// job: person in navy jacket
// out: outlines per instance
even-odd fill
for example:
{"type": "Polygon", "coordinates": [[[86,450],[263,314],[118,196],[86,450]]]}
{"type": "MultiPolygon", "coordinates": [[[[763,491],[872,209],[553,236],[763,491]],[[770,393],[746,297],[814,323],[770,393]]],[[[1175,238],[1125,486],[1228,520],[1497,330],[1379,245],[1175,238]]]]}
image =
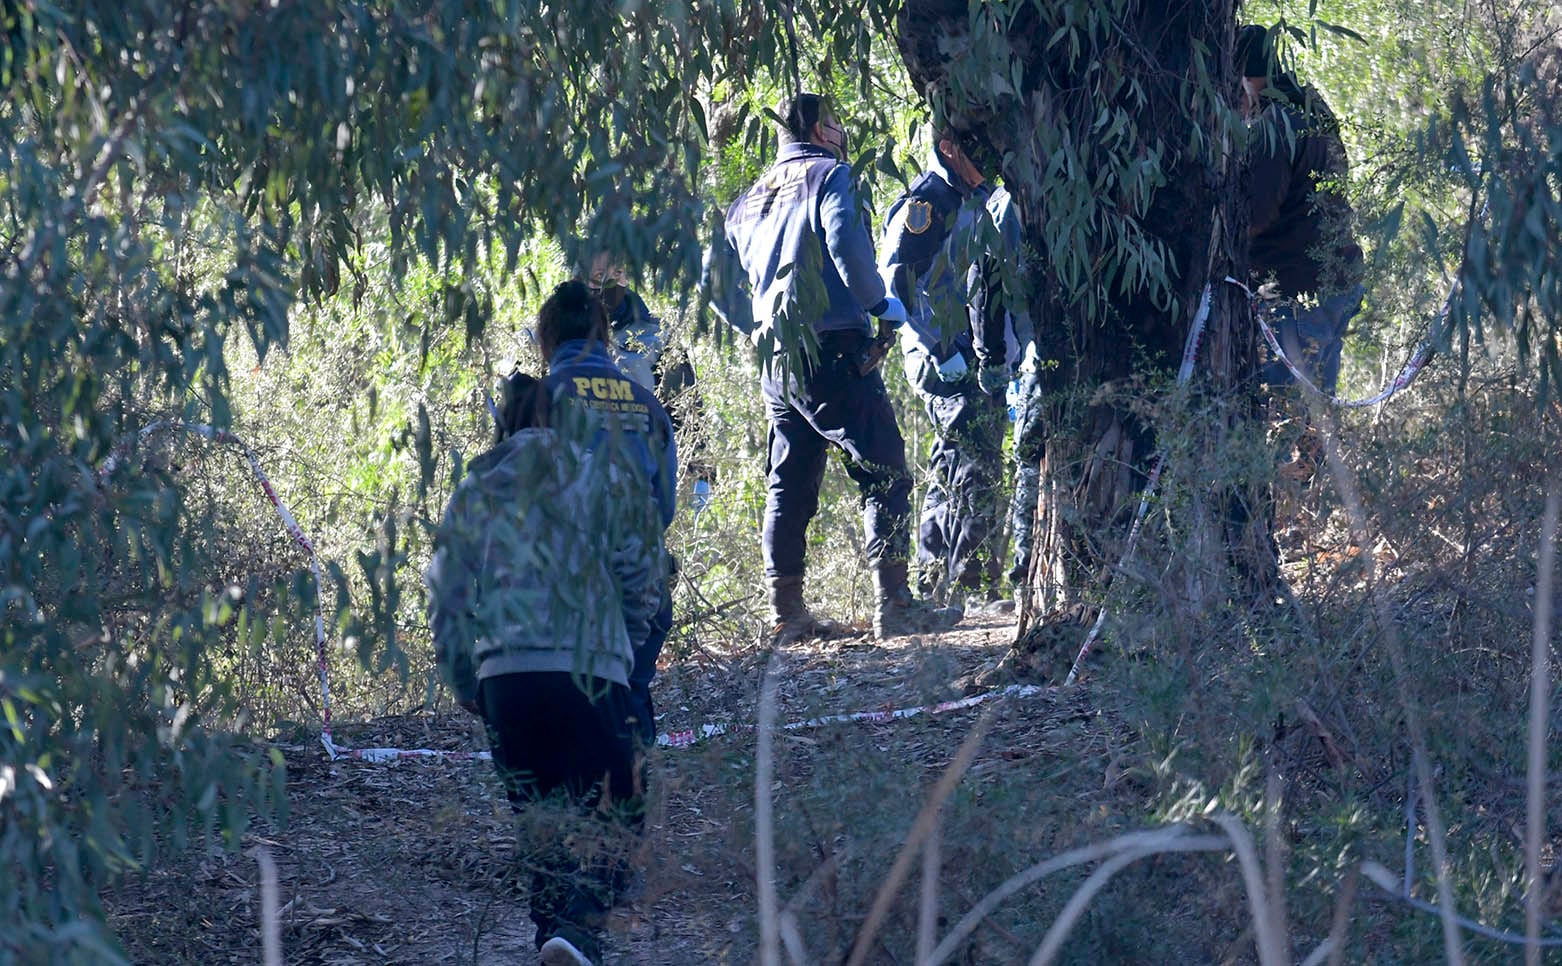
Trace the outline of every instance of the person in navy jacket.
{"type": "Polygon", "coordinates": [[[917,553],[924,591],[954,598],[998,591],[1000,519],[1004,437],[1008,427],[1003,395],[1008,383],[1012,336],[997,264],[1017,241],[1004,238],[988,207],[995,191],[951,131],[938,131],[929,165],[890,209],[880,249],[880,270],[892,293],[908,306],[909,321],[900,331],[908,380],[924,403],[936,436],[931,456],[933,479],[924,497],[917,553]]]}
{"type": "Polygon", "coordinates": [[[846,131],[821,97],[802,92],[779,106],[781,148],[774,164],[731,205],[706,261],[705,288],[718,315],[754,341],[764,363],[761,384],[768,421],[768,483],[763,543],[769,605],[777,643],[838,633],[838,625],[813,616],[803,600],[806,529],[815,512],[830,447],[845,451],[847,471],[862,494],[867,556],[876,579],[875,632],[881,637],[947,628],[960,619],[958,610],[935,610],[912,597],[907,582],[911,478],[906,465],[904,443],[877,364],[876,342],[905,320],[905,306],[887,293],[876,268],[871,238],[846,165],[846,131]]]}

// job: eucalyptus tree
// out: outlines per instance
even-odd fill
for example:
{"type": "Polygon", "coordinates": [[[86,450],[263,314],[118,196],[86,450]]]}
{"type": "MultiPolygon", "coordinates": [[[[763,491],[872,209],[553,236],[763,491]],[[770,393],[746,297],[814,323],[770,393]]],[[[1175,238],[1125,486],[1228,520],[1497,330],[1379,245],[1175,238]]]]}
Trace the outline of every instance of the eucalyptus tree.
{"type": "MultiPolygon", "coordinates": [[[[1019,206],[1032,252],[1026,271],[1008,280],[1009,295],[1030,300],[1050,406],[1033,585],[1041,613],[1056,613],[1079,599],[1115,561],[1154,452],[1170,446],[1145,391],[1165,391],[1197,316],[1207,325],[1192,390],[1204,399],[1201,422],[1181,424],[1183,450],[1201,474],[1215,470],[1235,438],[1253,435],[1260,406],[1253,383],[1256,341],[1243,296],[1223,278],[1245,276],[1246,251],[1241,126],[1233,111],[1237,81],[1231,59],[1236,10],[1233,2],[1152,4],[1121,0],[970,5],[961,0],[908,0],[898,19],[900,47],[912,79],[950,125],[986,144],[1019,206]]],[[[1191,607],[1263,590],[1274,575],[1274,560],[1266,530],[1266,475],[1238,467],[1204,476],[1212,488],[1194,495],[1179,580],[1191,607]]]]}
{"type": "MultiPolygon", "coordinates": [[[[112,875],[151,865],[163,847],[206,838],[236,846],[252,809],[281,803],[281,761],[233,737],[250,729],[216,659],[267,616],[248,612],[244,587],[218,578],[217,523],[193,511],[179,472],[142,446],[137,433],[159,415],[225,427],[232,419],[225,345],[247,338],[261,357],[288,342],[290,313],[304,300],[366,296],[349,256],[367,245],[399,267],[419,258],[449,266],[516,249],[533,232],[621,237],[640,263],[656,240],[659,266],[672,279],[693,277],[701,210],[694,191],[705,131],[697,95],[731,54],[778,59],[786,28],[759,4],[589,5],[399,0],[251,4],[213,0],[33,3],[0,4],[0,447],[0,862],[21,874],[0,876],[0,958],[99,959],[113,951],[99,929],[97,891],[112,875]]],[[[360,633],[390,646],[397,625],[394,538],[360,555],[370,594],[360,633]]],[[[485,307],[468,286],[452,284],[441,324],[481,331],[485,307]]]]}
{"type": "MultiPolygon", "coordinates": [[[[1250,431],[1256,402],[1241,381],[1256,351],[1238,294],[1219,280],[1243,267],[1230,56],[1233,4],[1145,4],[1124,0],[908,0],[670,0],[591,5],[512,0],[323,0],[316,2],[9,0],[0,5],[0,606],[0,860],[22,873],[0,879],[0,957],[102,958],[112,942],[92,926],[102,883],[194,838],[237,844],[253,807],[282,806],[279,762],[233,736],[253,730],[215,659],[265,622],[239,587],[217,579],[219,524],[195,511],[177,467],[155,457],[137,434],[157,416],[225,426],[233,420],[225,347],[246,339],[261,357],[288,344],[292,314],[307,301],[372,298],[371,278],[352,269],[369,251],[398,270],[419,259],[454,270],[501,253],[512,267],[521,245],[539,233],[611,246],[666,287],[691,291],[720,198],[704,198],[708,146],[740,129],[752,156],[765,153],[764,112],[724,109],[755,84],[843,91],[885,131],[906,97],[881,57],[883,39],[897,35],[913,81],[941,115],[980,134],[996,153],[1042,255],[1009,291],[1039,305],[1057,402],[1044,516],[1055,537],[1041,581],[1048,607],[1096,575],[1130,510],[1150,452],[1171,440],[1134,400],[1142,383],[1166,382],[1207,284],[1212,295],[1195,396],[1206,417],[1187,449],[1218,484],[1195,502],[1197,547],[1184,570],[1195,598],[1224,594],[1231,561],[1246,584],[1268,577],[1262,475],[1218,465],[1227,439],[1250,431]]],[[[1555,127],[1548,112],[1516,134],[1511,123],[1554,73],[1549,63],[1493,84],[1493,144],[1525,147],[1528,206],[1502,208],[1505,231],[1484,235],[1491,257],[1524,254],[1531,275],[1504,275],[1476,293],[1553,353],[1551,302],[1528,299],[1554,246],[1555,127]]],[[[396,638],[400,548],[389,525],[359,557],[367,600],[333,617],[388,650],[396,638]]],[[[481,334],[490,308],[474,285],[452,281],[432,326],[481,334]]],[[[870,148],[854,158],[859,177],[898,176],[893,158],[870,148]]],[[[412,428],[425,482],[439,461],[417,420],[412,428]]],[[[1461,114],[1461,143],[1471,143],[1486,114],[1461,114]]],[[[1467,167],[1482,179],[1506,169],[1467,167]]]]}

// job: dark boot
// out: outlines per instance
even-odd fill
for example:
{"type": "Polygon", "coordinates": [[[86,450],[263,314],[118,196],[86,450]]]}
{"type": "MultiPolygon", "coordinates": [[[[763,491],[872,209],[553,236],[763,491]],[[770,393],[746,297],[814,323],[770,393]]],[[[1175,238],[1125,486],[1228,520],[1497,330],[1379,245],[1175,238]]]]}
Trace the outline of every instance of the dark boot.
{"type": "Polygon", "coordinates": [[[880,561],[875,564],[874,577],[876,596],[874,623],[875,636],[880,639],[907,634],[933,633],[949,629],[959,622],[963,614],[959,607],[939,608],[913,597],[908,586],[906,561],[880,561]]]}
{"type": "Polygon", "coordinates": [[[784,646],[804,639],[826,639],[841,635],[843,627],[835,621],[817,617],[808,609],[803,596],[803,576],[768,577],[769,615],[772,627],[771,646],[784,646]]]}

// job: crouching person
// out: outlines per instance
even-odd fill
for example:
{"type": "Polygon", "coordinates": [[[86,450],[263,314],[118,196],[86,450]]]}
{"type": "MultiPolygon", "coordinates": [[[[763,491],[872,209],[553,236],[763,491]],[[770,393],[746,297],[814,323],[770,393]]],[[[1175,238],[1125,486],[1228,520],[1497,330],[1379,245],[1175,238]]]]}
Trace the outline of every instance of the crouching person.
{"type": "Polygon", "coordinates": [[[518,405],[506,413],[500,442],[469,464],[466,477],[455,489],[434,539],[435,554],[427,572],[431,624],[439,669],[461,704],[485,720],[496,768],[515,811],[555,798],[584,819],[562,823],[574,829],[596,827],[602,835],[569,834],[556,822],[521,840],[521,862],[532,871],[530,906],[542,962],[551,966],[587,963],[598,957],[602,928],[627,875],[627,849],[602,848],[616,830],[585,815],[615,823],[620,840],[639,830],[643,819],[636,732],[628,685],[636,641],[644,640],[659,603],[664,550],[647,474],[616,445],[592,445],[596,430],[578,407],[550,406],[545,386],[520,384],[518,405]]]}

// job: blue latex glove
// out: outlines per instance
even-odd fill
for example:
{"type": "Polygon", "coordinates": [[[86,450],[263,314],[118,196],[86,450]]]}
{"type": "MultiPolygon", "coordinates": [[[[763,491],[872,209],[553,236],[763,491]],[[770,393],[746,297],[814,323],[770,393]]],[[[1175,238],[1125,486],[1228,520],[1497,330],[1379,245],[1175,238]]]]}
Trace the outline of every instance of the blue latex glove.
{"type": "Polygon", "coordinates": [[[1005,396],[1009,418],[1011,422],[1017,421],[1019,408],[1023,400],[1021,388],[1021,382],[1019,378],[1015,378],[1008,383],[1005,396]]]}

